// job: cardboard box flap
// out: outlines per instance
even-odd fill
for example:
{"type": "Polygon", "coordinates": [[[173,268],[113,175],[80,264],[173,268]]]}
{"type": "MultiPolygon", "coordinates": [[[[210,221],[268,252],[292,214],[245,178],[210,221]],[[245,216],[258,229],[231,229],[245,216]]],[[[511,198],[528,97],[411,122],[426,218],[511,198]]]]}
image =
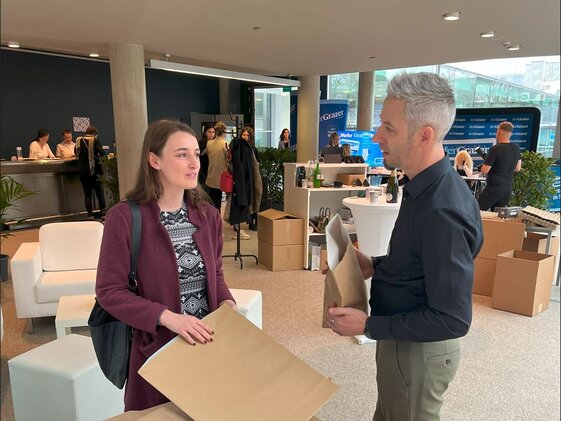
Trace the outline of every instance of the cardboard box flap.
{"type": "Polygon", "coordinates": [[[298,218],[289,214],[285,212],[271,208],[266,210],[259,213],[259,215],[266,218],[271,220],[288,219],[298,219],[298,218]]]}
{"type": "Polygon", "coordinates": [[[141,367],[139,374],[187,414],[198,421],[241,421],[254,420],[283,421],[308,421],[335,393],[339,386],[314,370],[275,341],[226,304],[203,319],[215,331],[213,342],[193,346],[186,343],[181,337],[177,337],[164,346],[141,367]],[[202,379],[204,387],[197,383],[194,379],[202,379]],[[216,396],[220,396],[220,405],[216,404],[216,396]]]}

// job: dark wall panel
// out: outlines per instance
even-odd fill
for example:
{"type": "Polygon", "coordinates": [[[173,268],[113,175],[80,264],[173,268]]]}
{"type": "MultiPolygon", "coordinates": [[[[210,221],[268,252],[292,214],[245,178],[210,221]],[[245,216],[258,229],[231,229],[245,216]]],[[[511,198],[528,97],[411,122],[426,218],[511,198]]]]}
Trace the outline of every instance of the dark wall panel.
{"type": "MultiPolygon", "coordinates": [[[[1,85],[0,116],[0,157],[8,159],[15,154],[16,146],[22,146],[24,156],[28,156],[30,142],[35,138],[38,129],[45,128],[50,132],[50,146],[54,153],[64,128],[72,129],[72,116],[90,117],[92,124],[97,126],[102,144],[112,147],[115,137],[109,63],[14,51],[0,50],[0,81],[1,85]]],[[[189,124],[190,112],[217,113],[219,106],[219,87],[217,79],[146,69],[148,120],[152,121],[161,118],[182,119],[189,124]]],[[[83,134],[74,132],[74,137],[83,134]]]]}

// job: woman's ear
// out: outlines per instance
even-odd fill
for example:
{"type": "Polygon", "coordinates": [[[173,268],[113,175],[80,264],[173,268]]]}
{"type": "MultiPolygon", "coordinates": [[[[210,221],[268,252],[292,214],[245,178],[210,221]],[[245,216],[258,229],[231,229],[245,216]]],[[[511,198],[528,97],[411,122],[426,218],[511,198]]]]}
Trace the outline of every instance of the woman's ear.
{"type": "Polygon", "coordinates": [[[158,170],[160,169],[159,158],[157,155],[152,152],[150,152],[148,156],[148,161],[150,165],[153,169],[158,170]]]}

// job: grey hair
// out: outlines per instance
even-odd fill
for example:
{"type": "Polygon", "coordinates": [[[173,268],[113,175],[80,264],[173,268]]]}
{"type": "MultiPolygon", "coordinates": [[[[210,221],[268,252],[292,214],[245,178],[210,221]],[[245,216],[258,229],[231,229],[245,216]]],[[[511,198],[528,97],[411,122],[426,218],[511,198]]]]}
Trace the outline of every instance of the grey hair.
{"type": "Polygon", "coordinates": [[[387,96],[405,101],[404,119],[409,123],[410,136],[422,126],[429,125],[434,129],[437,141],[441,141],[448,132],[454,121],[456,110],[454,94],[447,80],[434,73],[420,72],[422,73],[402,73],[392,78],[388,85],[387,96]]]}

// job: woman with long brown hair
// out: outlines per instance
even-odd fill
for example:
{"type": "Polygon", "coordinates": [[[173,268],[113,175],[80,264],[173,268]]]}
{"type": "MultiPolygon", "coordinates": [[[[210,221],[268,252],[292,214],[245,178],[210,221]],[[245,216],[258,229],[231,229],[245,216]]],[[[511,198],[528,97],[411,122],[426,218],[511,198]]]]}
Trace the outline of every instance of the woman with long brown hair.
{"type": "Polygon", "coordinates": [[[225,281],[222,266],[223,233],[220,214],[209,202],[207,196],[198,184],[198,174],[200,166],[198,142],[192,128],[180,122],[161,120],[151,124],[145,135],[136,185],[126,196],[128,200],[138,202],[142,217],[141,241],[137,272],[138,296],[128,290],[128,276],[130,268],[130,250],[132,215],[129,206],[124,202],[118,203],[107,213],[97,272],[96,291],[98,302],[113,316],[134,328],[128,378],[125,393],[125,410],[141,410],[161,404],[169,400],[138,375],[138,370],[150,356],[175,336],[180,334],[190,345],[203,344],[213,340],[211,328],[200,319],[224,304],[237,307],[225,281]]]}

